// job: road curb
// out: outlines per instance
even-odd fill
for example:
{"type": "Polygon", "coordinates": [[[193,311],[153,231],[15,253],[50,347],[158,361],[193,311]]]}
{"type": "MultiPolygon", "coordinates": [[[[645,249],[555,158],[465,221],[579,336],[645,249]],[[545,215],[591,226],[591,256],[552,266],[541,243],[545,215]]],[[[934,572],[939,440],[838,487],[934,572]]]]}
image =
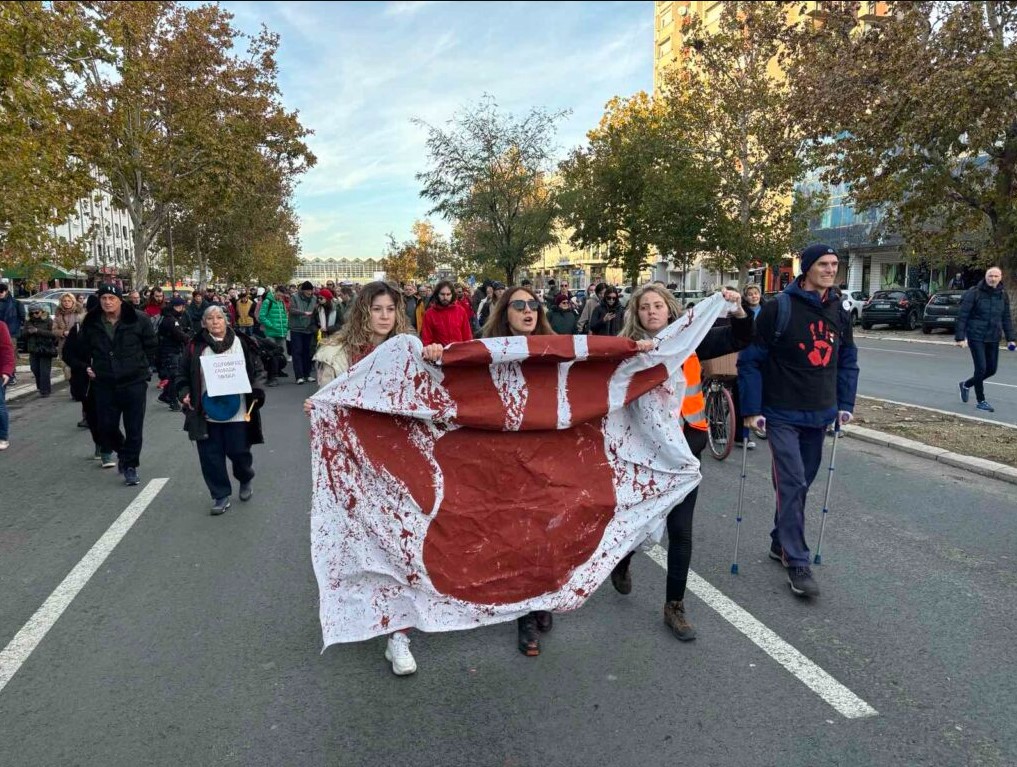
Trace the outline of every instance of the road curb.
{"type": "Polygon", "coordinates": [[[1017,485],[1017,468],[980,458],[958,454],[945,449],[933,447],[917,441],[854,425],[848,425],[842,428],[847,436],[869,443],[889,448],[965,470],[984,476],[1017,485]]]}

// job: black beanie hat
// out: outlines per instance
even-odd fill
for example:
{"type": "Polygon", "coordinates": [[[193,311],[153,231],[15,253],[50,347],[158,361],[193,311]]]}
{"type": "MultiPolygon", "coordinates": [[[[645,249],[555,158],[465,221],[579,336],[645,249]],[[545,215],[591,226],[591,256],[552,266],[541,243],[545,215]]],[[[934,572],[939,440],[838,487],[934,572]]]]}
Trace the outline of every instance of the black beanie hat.
{"type": "Polygon", "coordinates": [[[817,260],[826,255],[837,255],[837,253],[831,246],[824,244],[816,243],[805,248],[800,254],[801,270],[802,275],[807,273],[817,260]]]}

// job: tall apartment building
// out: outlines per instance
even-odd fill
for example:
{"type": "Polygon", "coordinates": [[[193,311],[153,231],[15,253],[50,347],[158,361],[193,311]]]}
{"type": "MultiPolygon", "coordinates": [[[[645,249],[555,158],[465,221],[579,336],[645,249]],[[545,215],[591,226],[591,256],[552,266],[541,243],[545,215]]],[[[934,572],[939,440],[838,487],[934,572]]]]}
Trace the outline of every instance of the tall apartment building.
{"type": "MultiPolygon", "coordinates": [[[[803,181],[802,188],[808,190],[823,188],[830,195],[827,207],[810,228],[814,237],[838,248],[842,255],[843,271],[840,279],[852,290],[875,291],[889,283],[910,284],[921,279],[915,264],[907,264],[898,239],[877,240],[870,236],[880,217],[875,212],[859,213],[851,206],[847,190],[843,185],[833,188],[822,186],[815,174],[803,181]]],[[[654,5],[654,45],[653,56],[654,92],[659,95],[667,69],[681,64],[685,55],[684,30],[694,18],[699,18],[706,33],[717,29],[724,2],[711,2],[659,0],[654,5]]],[[[787,4],[787,24],[794,24],[807,18],[821,21],[830,2],[805,2],[787,4]]],[[[859,29],[863,30],[889,14],[888,2],[860,2],[856,4],[859,29]]],[[[786,280],[796,265],[791,261],[778,271],[771,271],[765,288],[778,289],[782,280],[786,280]]],[[[774,61],[772,65],[774,75],[780,76],[779,65],[774,61]]],[[[932,274],[926,279],[934,285],[938,275],[932,274]]]]}

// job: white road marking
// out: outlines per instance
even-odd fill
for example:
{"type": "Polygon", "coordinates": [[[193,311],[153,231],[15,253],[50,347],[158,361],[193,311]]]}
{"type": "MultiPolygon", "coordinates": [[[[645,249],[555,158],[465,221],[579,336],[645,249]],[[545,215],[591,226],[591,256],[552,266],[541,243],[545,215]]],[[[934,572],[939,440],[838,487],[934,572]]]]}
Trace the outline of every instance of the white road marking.
{"type": "MultiPolygon", "coordinates": [[[[846,718],[862,718],[878,715],[877,711],[745,610],[693,571],[689,571],[688,588],[701,600],[714,610],[778,663],[846,718]]],[[[666,569],[666,552],[658,544],[647,553],[657,564],[666,569]]]]}
{"type": "Polygon", "coordinates": [[[930,353],[925,353],[902,351],[872,347],[857,346],[858,349],[862,349],[895,354],[901,354],[917,356],[937,356],[930,353]]]}
{"type": "Polygon", "coordinates": [[[1000,383],[991,381],[986,381],[983,383],[990,385],[997,386],[1001,386],[1009,388],[1017,388],[1017,385],[1000,383]]]}
{"type": "Polygon", "coordinates": [[[69,573],[28,621],[0,653],[0,693],[40,643],[62,614],[99,568],[168,481],[168,477],[151,480],[69,573]]]}

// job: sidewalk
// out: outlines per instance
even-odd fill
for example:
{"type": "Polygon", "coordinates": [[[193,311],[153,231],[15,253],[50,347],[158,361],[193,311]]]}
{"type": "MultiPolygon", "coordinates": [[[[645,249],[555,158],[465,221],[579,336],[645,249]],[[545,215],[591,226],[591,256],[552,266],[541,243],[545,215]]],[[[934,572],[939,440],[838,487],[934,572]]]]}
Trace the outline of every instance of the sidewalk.
{"type": "MultiPolygon", "coordinates": [[[[18,382],[15,386],[6,388],[6,402],[9,403],[15,400],[36,394],[35,379],[31,372],[30,365],[19,365],[15,368],[18,382]]],[[[66,384],[62,370],[57,363],[51,373],[52,388],[55,392],[66,384]]]]}

